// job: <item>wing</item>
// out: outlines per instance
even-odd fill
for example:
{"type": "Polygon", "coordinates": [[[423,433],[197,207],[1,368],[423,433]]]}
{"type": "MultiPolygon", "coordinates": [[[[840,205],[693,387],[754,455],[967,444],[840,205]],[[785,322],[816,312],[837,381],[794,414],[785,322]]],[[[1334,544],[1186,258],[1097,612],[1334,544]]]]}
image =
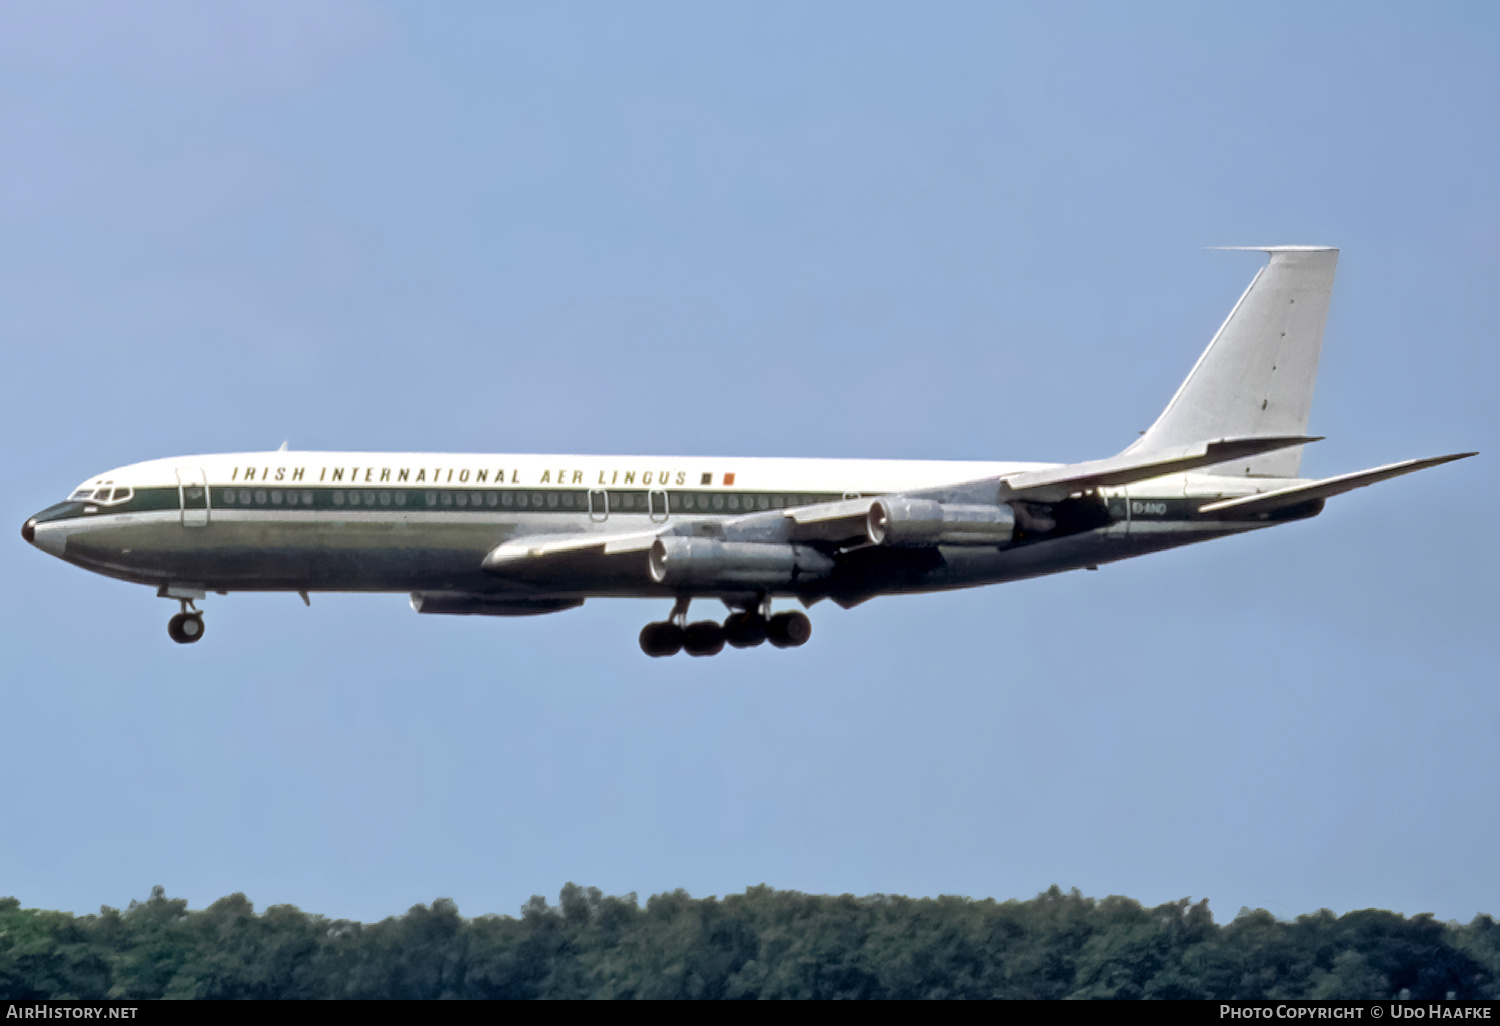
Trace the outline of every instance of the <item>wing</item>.
{"type": "MultiPolygon", "coordinates": [[[[869,544],[868,522],[875,495],[813,505],[751,513],[706,524],[676,521],[648,530],[617,533],[580,533],[530,536],[506,541],[487,553],[482,565],[487,572],[508,576],[525,576],[568,557],[596,557],[649,552],[658,538],[690,535],[706,527],[713,536],[727,541],[810,544],[829,551],[869,544]]],[[[1144,480],[1319,440],[1305,436],[1277,436],[1210,441],[1166,451],[1117,457],[903,493],[908,497],[947,503],[979,503],[993,505],[1013,500],[1057,503],[1078,492],[1144,480]]]]}

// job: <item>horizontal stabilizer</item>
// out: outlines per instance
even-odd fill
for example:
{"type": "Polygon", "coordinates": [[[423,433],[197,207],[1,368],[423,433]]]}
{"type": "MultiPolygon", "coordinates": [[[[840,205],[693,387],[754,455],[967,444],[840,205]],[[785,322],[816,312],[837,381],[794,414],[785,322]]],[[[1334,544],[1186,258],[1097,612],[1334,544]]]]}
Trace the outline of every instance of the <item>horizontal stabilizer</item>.
{"type": "Polygon", "coordinates": [[[1058,502],[1074,493],[1102,487],[1114,487],[1200,468],[1321,440],[1318,436],[1288,435],[1224,439],[1148,453],[1127,452],[1110,458],[1011,475],[1002,480],[1002,500],[1012,497],[1058,502]]]}
{"type": "Polygon", "coordinates": [[[1200,507],[1199,513],[1231,513],[1237,517],[1256,515],[1318,499],[1326,498],[1406,474],[1476,455],[1475,451],[1401,462],[1364,471],[1347,474],[1244,497],[1213,502],[1200,507]]]}

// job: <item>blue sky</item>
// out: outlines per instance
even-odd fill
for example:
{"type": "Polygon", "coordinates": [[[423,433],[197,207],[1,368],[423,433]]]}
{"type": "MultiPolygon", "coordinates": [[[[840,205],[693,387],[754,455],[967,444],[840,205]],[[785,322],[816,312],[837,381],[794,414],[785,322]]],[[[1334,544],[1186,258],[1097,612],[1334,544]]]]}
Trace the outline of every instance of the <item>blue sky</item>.
{"type": "Polygon", "coordinates": [[[1080,574],[963,593],[817,608],[809,647],[648,661],[634,639],[658,604],[607,600],[531,622],[415,616],[402,596],[214,597],[204,643],[184,649],[166,638],[168,602],[54,561],[16,538],[0,548],[0,895],[84,913],[165,887],[197,908],[227,893],[368,921],[447,895],[467,914],[507,913],[571,880],[610,892],[724,894],[758,883],[807,891],[1029,897],[1053,884],[1150,902],[1207,897],[1221,922],[1245,904],[1283,915],[1374,906],[1461,919],[1500,910],[1500,688],[1496,688],[1495,283],[1500,276],[1500,14],[1493,5],[719,4],[44,3],[0,2],[0,495],[13,528],[94,472],[161,455],[271,448],[1084,460],[1116,453],[1155,417],[1264,258],[1205,246],[1324,242],[1343,248],[1326,339],[1305,472],[1316,476],[1470,448],[1482,457],[1339,498],[1316,520],[1080,574]]]}

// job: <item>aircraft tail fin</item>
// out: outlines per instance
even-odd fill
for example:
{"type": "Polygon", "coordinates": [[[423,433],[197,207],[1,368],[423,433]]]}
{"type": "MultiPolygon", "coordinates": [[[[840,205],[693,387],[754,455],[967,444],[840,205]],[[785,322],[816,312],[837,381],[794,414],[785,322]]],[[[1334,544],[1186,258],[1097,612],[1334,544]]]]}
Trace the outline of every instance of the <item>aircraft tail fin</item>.
{"type": "MultiPolygon", "coordinates": [[[[1166,408],[1149,430],[1124,452],[1143,453],[1175,448],[1220,438],[1305,435],[1338,254],[1334,247],[1287,246],[1283,247],[1226,247],[1258,249],[1270,253],[1270,260],[1255,277],[1166,408]]],[[[1220,475],[1297,478],[1302,450],[1300,446],[1231,461],[1214,472],[1220,475]]]]}

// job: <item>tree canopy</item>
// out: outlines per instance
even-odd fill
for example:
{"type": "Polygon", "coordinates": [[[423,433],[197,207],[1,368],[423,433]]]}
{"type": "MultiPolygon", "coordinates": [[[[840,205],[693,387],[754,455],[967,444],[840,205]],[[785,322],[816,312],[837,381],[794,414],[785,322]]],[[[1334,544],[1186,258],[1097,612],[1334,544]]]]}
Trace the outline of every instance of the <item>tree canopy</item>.
{"type": "Polygon", "coordinates": [[[1289,921],[1247,909],[1225,926],[1215,924],[1206,903],[1182,900],[1148,908],[1123,896],[1096,900],[1055,887],[1028,901],[810,895],[760,886],[729,897],[694,899],[683,891],[653,895],[642,907],[634,894],[615,897],[569,883],[555,906],[534,896],[517,917],[486,915],[466,920],[452,901],[443,898],[374,924],[329,919],[277,904],[258,914],[243,894],[230,895],[197,912],[156,886],[148,900],[86,916],[22,908],[16,898],[0,898],[0,997],[11,998],[1132,998],[1292,999],[1301,998],[1500,999],[1500,930],[1488,915],[1463,925],[1369,909],[1336,916],[1326,910],[1289,921]]]}

